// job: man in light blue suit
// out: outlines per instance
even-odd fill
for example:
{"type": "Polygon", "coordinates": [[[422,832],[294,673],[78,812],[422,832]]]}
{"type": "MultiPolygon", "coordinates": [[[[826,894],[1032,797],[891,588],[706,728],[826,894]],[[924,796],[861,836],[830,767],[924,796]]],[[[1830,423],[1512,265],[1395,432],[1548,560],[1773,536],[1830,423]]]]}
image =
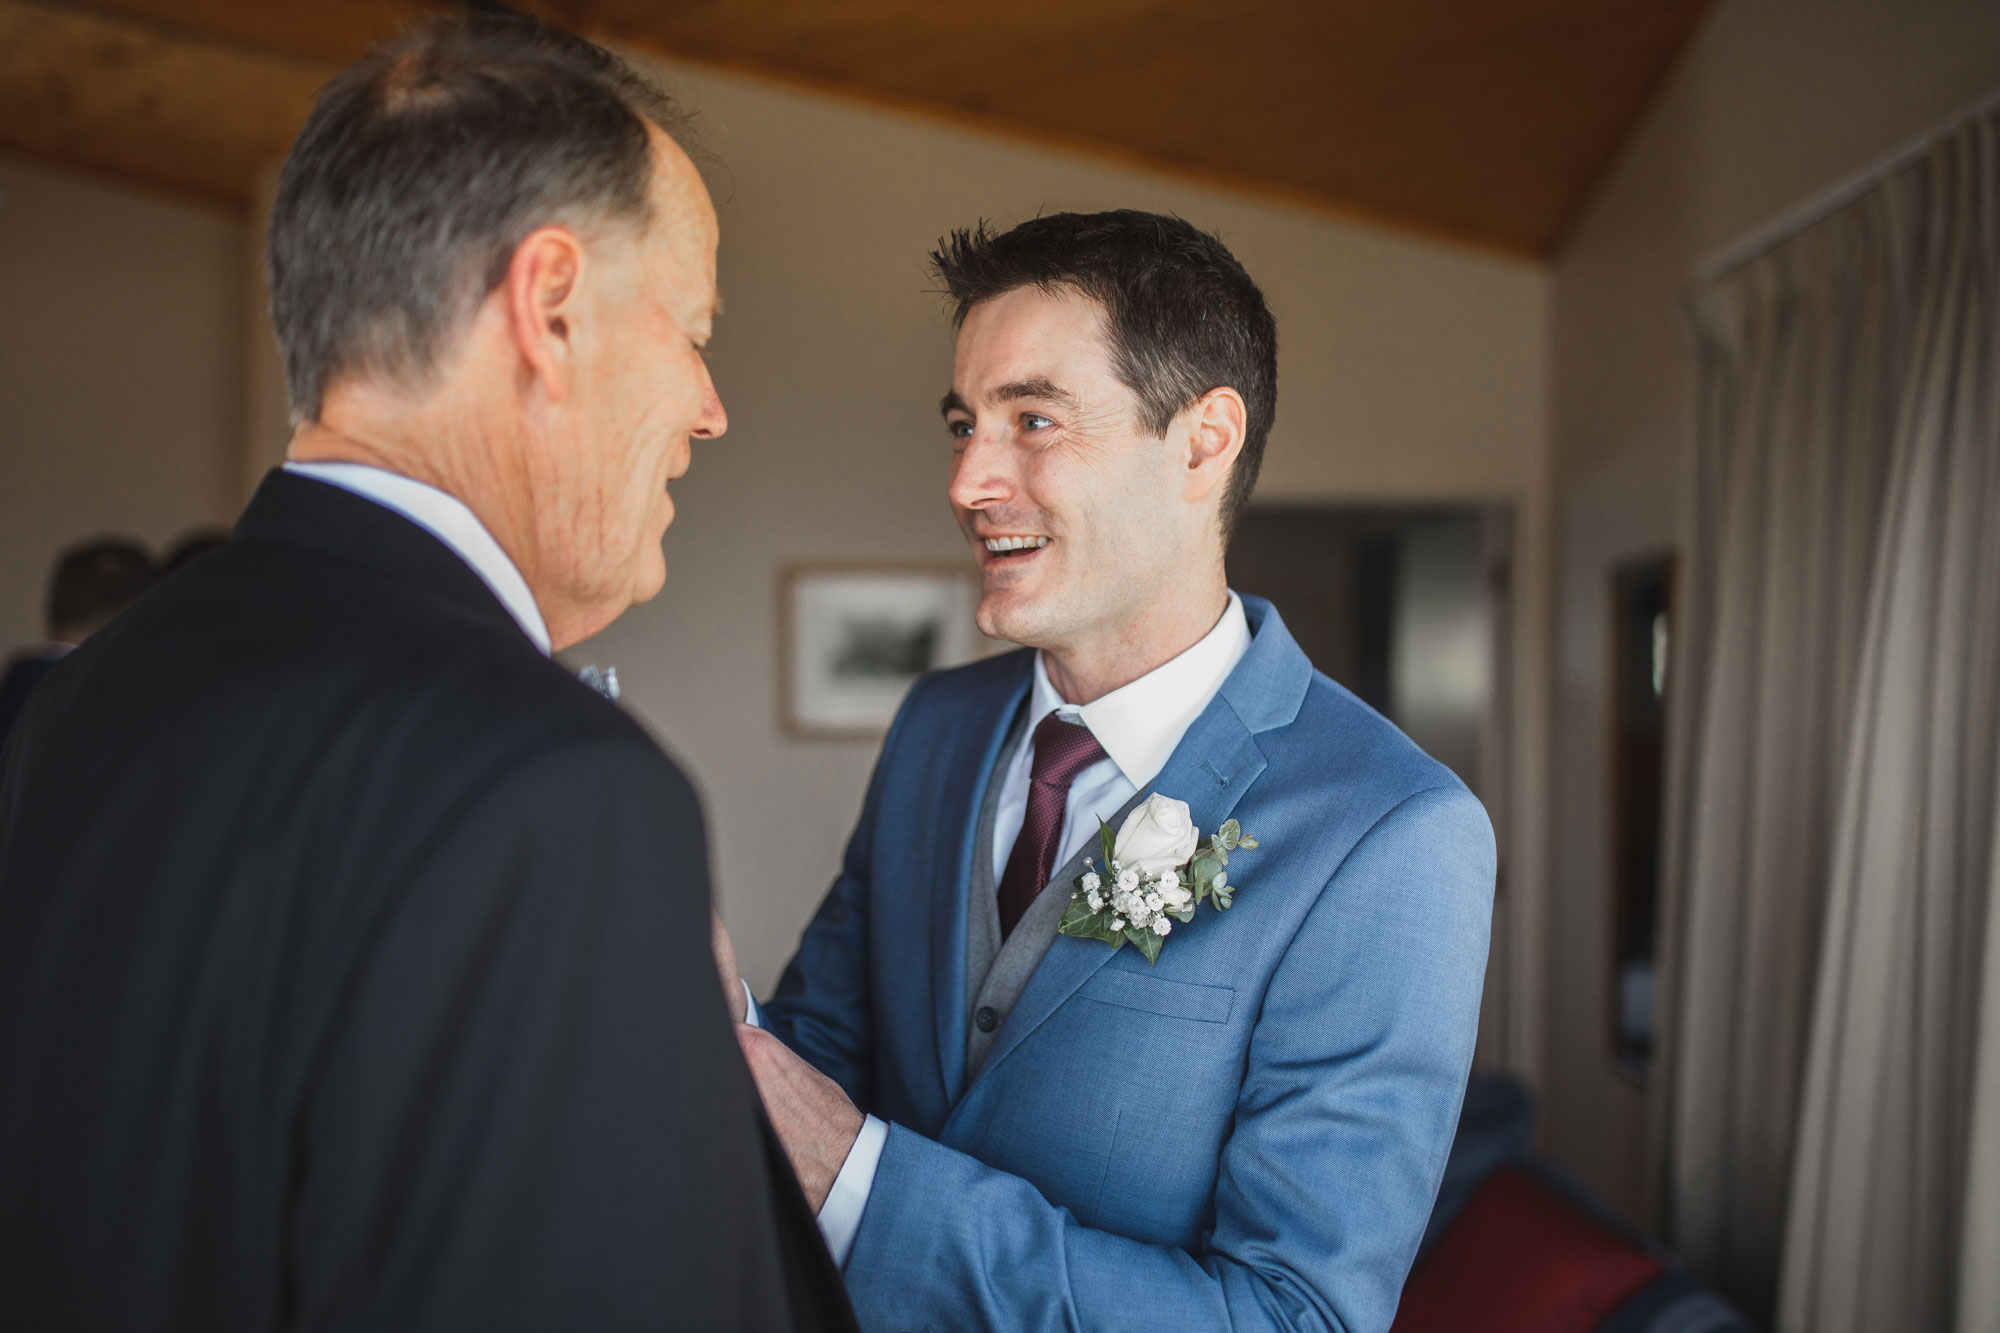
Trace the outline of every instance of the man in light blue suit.
{"type": "Polygon", "coordinates": [[[1043,217],[1006,233],[958,232],[935,258],[957,307],[959,339],[946,421],[955,446],[949,497],[982,569],[981,629],[1031,648],[924,678],[910,694],[885,744],[842,870],[772,998],[738,1035],[866,1327],[873,1330],[1388,1329],[1439,1183],[1469,1070],[1488,941],[1495,854],[1486,814],[1459,781],[1348,692],[1314,671],[1269,604],[1228,590],[1222,554],[1254,481],[1275,406],[1275,329],[1260,292],[1222,244],[1178,219],[1127,212],[1043,217]],[[1235,905],[1171,923],[1158,957],[1061,932],[1061,920],[1098,835],[1154,793],[1183,802],[1204,839],[1233,818],[1260,845],[1230,858],[1235,905]]]}

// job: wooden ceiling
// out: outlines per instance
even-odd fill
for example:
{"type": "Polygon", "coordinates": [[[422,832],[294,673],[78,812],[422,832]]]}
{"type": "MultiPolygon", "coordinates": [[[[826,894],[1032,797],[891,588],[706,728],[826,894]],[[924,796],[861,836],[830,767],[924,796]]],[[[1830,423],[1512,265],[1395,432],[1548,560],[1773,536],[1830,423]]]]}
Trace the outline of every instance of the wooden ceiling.
{"type": "MultiPolygon", "coordinates": [[[[1705,0],[898,0],[530,0],[518,6],[593,35],[676,58],[709,63],[955,119],[1522,255],[1546,257],[1708,5],[1705,0]]],[[[329,71],[431,5],[404,0],[0,0],[0,145],[222,200],[244,200],[257,169],[280,154],[329,71]]]]}

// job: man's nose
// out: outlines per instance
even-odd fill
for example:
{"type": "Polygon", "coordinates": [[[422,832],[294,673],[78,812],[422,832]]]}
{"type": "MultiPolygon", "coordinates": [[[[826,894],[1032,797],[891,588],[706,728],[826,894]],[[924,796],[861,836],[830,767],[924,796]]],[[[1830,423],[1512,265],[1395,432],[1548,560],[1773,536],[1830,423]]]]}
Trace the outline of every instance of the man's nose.
{"type": "Polygon", "coordinates": [[[691,433],[693,438],[714,439],[724,435],[728,427],[728,417],[712,382],[707,389],[702,412],[695,429],[691,433]]]}
{"type": "Polygon", "coordinates": [[[1005,503],[1013,497],[1012,453],[1003,442],[976,431],[955,457],[948,489],[948,498],[954,507],[966,510],[985,508],[1005,503]]]}

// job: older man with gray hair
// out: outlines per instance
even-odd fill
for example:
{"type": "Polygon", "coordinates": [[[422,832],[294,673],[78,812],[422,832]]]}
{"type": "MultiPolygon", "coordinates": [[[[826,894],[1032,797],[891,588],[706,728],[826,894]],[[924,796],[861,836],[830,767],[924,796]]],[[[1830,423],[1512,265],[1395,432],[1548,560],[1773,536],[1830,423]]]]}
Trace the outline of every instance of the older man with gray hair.
{"type": "Polygon", "coordinates": [[[710,964],[708,870],[701,815],[690,783],[628,716],[549,659],[660,589],[670,484],[727,422],[701,357],[716,311],[717,222],[672,103],[600,47],[523,19],[429,21],[345,72],[325,90],[284,166],[269,233],[272,304],[297,422],[286,466],[267,477],[226,546],[192,565],[59,664],[28,709],[0,772],[0,1326],[22,1329],[772,1329],[852,1326],[838,1278],[756,1102],[710,964]]]}

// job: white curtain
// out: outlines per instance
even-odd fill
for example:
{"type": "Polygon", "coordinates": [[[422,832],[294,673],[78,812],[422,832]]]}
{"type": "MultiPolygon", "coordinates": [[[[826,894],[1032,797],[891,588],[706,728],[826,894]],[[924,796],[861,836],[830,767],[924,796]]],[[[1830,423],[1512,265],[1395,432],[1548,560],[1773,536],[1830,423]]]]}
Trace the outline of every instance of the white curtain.
{"type": "Polygon", "coordinates": [[[1948,1329],[1996,1326],[1994,1309],[1957,1308],[1961,1277],[1977,1291],[2000,1251],[1966,1252],[1966,1217],[1988,1215],[2000,1178],[1970,1175],[1984,984],[2000,959],[1986,947],[1995,856],[1996,722],[2000,722],[2000,441],[1996,267],[2000,262],[1995,118],[1981,117],[1943,144],[1919,170],[1889,186],[1898,213],[1920,232],[1912,249],[1918,305],[1902,391],[1845,763],[1796,1149],[1780,1305],[1785,1330],[1948,1329]]]}
{"type": "Polygon", "coordinates": [[[2000,725],[2000,421],[1996,421],[1996,119],[1983,113],[1851,205],[1717,283],[1695,309],[1702,389],[1693,540],[1684,597],[1669,818],[1668,1014],[1657,1138],[1668,1235],[1702,1272],[1758,1318],[1803,1331],[1965,1328],[2000,1329],[1976,1263],[1961,1263],[1961,1246],[1983,1242],[1992,1266],[1999,1145],[1975,1133],[1975,1096],[2000,1112],[2000,1073],[1980,1050],[2000,1043],[1979,1015],[2000,990],[2000,952],[1988,945],[2000,725]]]}

